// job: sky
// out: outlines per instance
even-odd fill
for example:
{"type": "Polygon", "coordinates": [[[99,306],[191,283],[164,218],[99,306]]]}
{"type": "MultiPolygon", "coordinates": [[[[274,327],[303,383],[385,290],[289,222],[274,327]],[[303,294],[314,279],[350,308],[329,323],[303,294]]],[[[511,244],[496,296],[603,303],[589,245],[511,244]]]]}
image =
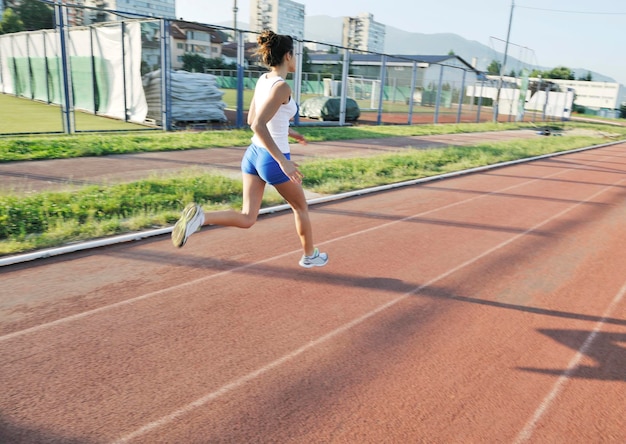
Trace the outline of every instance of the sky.
{"type": "MultiPolygon", "coordinates": [[[[458,0],[294,0],[305,5],[306,16],[327,15],[332,17],[355,16],[363,12],[373,14],[375,21],[401,30],[426,34],[453,33],[469,40],[475,40],[503,54],[510,25],[508,56],[519,59],[529,64],[549,68],[564,66],[572,69],[583,68],[611,77],[620,83],[626,85],[626,2],[619,0],[483,0],[476,1],[458,0]]],[[[250,0],[176,0],[176,13],[178,18],[210,24],[234,23],[233,6],[237,3],[237,23],[249,23],[250,0]]],[[[585,76],[587,72],[575,72],[576,78],[585,76]]],[[[416,55],[421,52],[416,47],[416,55]]]]}

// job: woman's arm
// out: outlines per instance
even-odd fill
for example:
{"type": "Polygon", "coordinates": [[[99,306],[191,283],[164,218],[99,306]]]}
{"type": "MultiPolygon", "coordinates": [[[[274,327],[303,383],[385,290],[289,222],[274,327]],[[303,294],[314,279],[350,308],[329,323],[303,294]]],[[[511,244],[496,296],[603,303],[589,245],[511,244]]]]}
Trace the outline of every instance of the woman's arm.
{"type": "Polygon", "coordinates": [[[254,94],[249,107],[249,111],[247,117],[247,124],[251,127],[254,120],[256,112],[255,101],[255,97],[254,94]]]}
{"type": "Polygon", "coordinates": [[[305,145],[308,143],[304,136],[290,127],[289,130],[289,136],[297,141],[301,144],[305,145]]]}

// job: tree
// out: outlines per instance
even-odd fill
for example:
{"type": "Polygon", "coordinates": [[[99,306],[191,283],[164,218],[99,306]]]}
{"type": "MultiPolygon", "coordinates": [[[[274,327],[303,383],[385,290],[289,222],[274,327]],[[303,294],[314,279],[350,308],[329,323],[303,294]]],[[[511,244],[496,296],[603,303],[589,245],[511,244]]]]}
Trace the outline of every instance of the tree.
{"type": "Polygon", "coordinates": [[[24,25],[25,29],[28,31],[43,29],[49,29],[54,28],[54,12],[49,6],[37,0],[23,0],[17,8],[17,12],[24,25]]]}
{"type": "Polygon", "coordinates": [[[205,61],[206,59],[198,54],[186,53],[182,56],[183,66],[183,70],[190,72],[198,72],[203,73],[205,66],[205,61]]]}
{"type": "MultiPolygon", "coordinates": [[[[530,72],[529,77],[540,77],[544,79],[553,79],[570,80],[574,80],[575,78],[574,72],[569,68],[562,66],[560,66],[548,71],[541,71],[537,69],[534,69],[530,72]]],[[[591,80],[591,73],[588,73],[586,79],[578,79],[581,80],[591,80]]]]}
{"type": "Polygon", "coordinates": [[[186,53],[182,56],[183,66],[183,70],[190,72],[196,72],[203,73],[207,70],[214,69],[236,69],[236,64],[227,64],[220,58],[206,58],[198,54],[186,53]]]}
{"type": "Polygon", "coordinates": [[[450,49],[448,53],[449,56],[454,56],[456,55],[454,51],[455,50],[450,49]]]}
{"type": "Polygon", "coordinates": [[[501,63],[496,60],[493,60],[489,66],[487,68],[487,73],[493,75],[499,75],[501,70],[501,63]]]}
{"type": "Polygon", "coordinates": [[[563,66],[558,67],[554,68],[550,71],[545,71],[543,77],[552,79],[573,80],[575,79],[574,74],[571,69],[563,66]]]}
{"type": "Polygon", "coordinates": [[[0,34],[6,34],[23,31],[25,30],[24,24],[20,18],[11,8],[5,10],[0,23],[0,34]]]}
{"type": "Polygon", "coordinates": [[[302,59],[302,70],[305,72],[309,72],[311,71],[312,63],[311,58],[309,54],[309,49],[306,47],[303,48],[302,59]]]}
{"type": "Polygon", "coordinates": [[[592,81],[593,77],[590,71],[589,73],[589,70],[585,76],[581,76],[578,80],[583,81],[592,81]]]}

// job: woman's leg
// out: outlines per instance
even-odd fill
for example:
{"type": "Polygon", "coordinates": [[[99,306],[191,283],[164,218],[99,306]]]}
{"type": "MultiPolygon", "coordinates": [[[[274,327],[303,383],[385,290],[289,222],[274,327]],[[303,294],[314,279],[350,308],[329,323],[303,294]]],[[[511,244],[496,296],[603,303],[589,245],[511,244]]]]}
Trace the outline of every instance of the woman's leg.
{"type": "Polygon", "coordinates": [[[259,176],[243,173],[243,203],[241,212],[230,210],[207,212],[204,213],[204,225],[211,225],[232,226],[242,228],[249,228],[256,222],[261,205],[265,187],[265,183],[259,176]]]}
{"type": "Polygon", "coordinates": [[[281,195],[289,204],[293,210],[297,232],[299,236],[304,252],[305,256],[311,256],[314,252],[315,247],[313,241],[312,227],[308,210],[308,206],[304,192],[300,184],[289,181],[274,186],[281,195]]]}
{"type": "Polygon", "coordinates": [[[232,210],[209,212],[203,212],[202,208],[197,203],[191,203],[187,205],[183,211],[181,216],[174,226],[171,235],[172,241],[175,246],[179,248],[185,245],[187,239],[203,225],[211,224],[244,228],[249,228],[255,223],[261,206],[265,183],[262,179],[255,175],[243,173],[243,204],[241,213],[232,210]]]}

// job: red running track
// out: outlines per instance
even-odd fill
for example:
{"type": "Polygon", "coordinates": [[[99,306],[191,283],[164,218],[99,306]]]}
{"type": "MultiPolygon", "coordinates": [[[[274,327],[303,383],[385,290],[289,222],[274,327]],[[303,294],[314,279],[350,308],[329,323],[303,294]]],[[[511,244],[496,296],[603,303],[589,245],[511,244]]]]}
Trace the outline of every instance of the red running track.
{"type": "Polygon", "coordinates": [[[193,236],[183,250],[175,250],[166,237],[2,268],[0,308],[0,443],[417,443],[625,443],[626,401],[626,143],[312,207],[317,243],[330,254],[329,266],[307,271],[298,267],[298,243],[290,213],[265,216],[250,230],[211,228],[193,236]]]}

